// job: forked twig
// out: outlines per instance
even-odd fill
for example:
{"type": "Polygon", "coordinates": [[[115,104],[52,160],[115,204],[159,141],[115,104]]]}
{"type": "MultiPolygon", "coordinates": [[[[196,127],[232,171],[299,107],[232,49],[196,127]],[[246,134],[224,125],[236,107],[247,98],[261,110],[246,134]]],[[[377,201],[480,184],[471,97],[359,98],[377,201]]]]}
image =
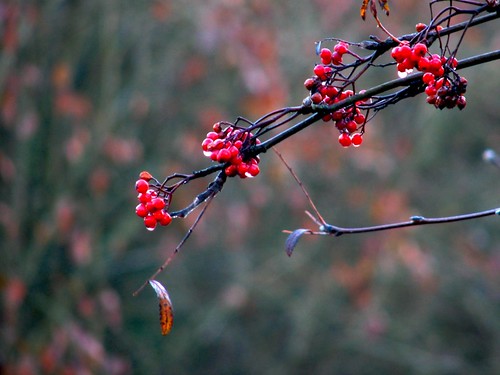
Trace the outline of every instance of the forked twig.
{"type": "Polygon", "coordinates": [[[181,240],[173,251],[160,267],[134,292],[133,291],[133,296],[137,296],[148,284],[150,280],[153,280],[170,264],[181,248],[190,236],[199,222],[201,218],[206,211],[213,198],[215,197],[216,193],[214,193],[205,200],[205,204],[194,222],[181,240]]]}

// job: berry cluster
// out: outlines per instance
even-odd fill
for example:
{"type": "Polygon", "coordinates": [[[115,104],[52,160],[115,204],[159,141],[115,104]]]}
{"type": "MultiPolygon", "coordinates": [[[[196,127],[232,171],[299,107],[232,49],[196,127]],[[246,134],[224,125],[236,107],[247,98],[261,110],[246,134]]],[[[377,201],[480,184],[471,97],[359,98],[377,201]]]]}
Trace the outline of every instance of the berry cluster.
{"type": "Polygon", "coordinates": [[[428,73],[424,73],[423,80],[427,85],[424,92],[427,94],[427,102],[440,109],[458,107],[461,111],[466,105],[466,99],[463,94],[466,92],[467,82],[466,78],[462,77],[458,77],[455,81],[448,78],[442,77],[436,80],[435,80],[434,76],[427,76],[428,73]]]}
{"type": "Polygon", "coordinates": [[[167,205],[168,201],[163,197],[159,197],[157,191],[150,188],[149,182],[153,177],[147,172],[141,172],[140,177],[136,182],[135,186],[138,196],[139,203],[136,207],[136,215],[143,218],[145,227],[152,232],[158,224],[165,226],[171,223],[172,218],[167,211],[168,206],[167,205]]]}
{"type": "Polygon", "coordinates": [[[425,92],[427,95],[427,102],[440,109],[457,107],[462,110],[466,104],[466,98],[462,95],[466,92],[467,80],[453,72],[457,68],[458,63],[455,57],[448,58],[435,54],[429,54],[427,46],[423,43],[417,43],[411,47],[408,42],[403,42],[398,46],[392,49],[391,55],[397,63],[397,69],[399,73],[406,74],[410,72],[414,69],[424,72],[422,79],[425,85],[425,92]],[[458,78],[452,79],[447,77],[451,71],[458,78]]]}
{"type": "Polygon", "coordinates": [[[224,130],[221,123],[218,122],[213,125],[213,131],[209,132],[202,143],[202,148],[204,155],[208,157],[212,160],[221,163],[228,164],[225,168],[225,174],[229,177],[233,177],[237,175],[241,178],[254,177],[258,175],[260,171],[258,164],[259,162],[259,157],[244,158],[241,151],[253,144],[260,144],[259,140],[254,138],[252,133],[247,130],[228,126],[224,130]]]}
{"type": "MultiPolygon", "coordinates": [[[[336,78],[336,74],[342,67],[343,56],[346,54],[352,54],[349,49],[349,45],[344,42],[339,42],[334,46],[333,51],[328,48],[322,48],[319,53],[321,63],[316,65],[313,71],[315,75],[304,82],[305,88],[310,91],[310,95],[306,100],[315,105],[321,104],[330,105],[341,101],[354,95],[353,91],[345,88],[345,79],[341,79],[341,85],[335,85],[336,78]]],[[[352,145],[356,147],[360,146],[363,140],[364,127],[366,120],[365,115],[361,113],[360,109],[353,105],[353,106],[325,114],[323,118],[324,122],[333,121],[340,133],[338,141],[344,148],[352,145]]]]}

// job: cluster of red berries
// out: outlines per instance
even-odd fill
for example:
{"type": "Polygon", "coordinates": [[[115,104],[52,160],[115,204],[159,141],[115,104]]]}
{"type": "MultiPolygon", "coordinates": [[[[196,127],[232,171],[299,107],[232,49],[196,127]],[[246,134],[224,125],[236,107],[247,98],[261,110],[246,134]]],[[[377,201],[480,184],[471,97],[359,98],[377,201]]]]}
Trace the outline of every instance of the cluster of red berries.
{"type": "Polygon", "coordinates": [[[252,133],[244,129],[238,129],[228,125],[224,130],[221,123],[218,122],[213,125],[213,131],[209,132],[201,145],[204,155],[217,162],[229,164],[225,168],[225,174],[229,177],[233,177],[237,175],[241,178],[254,177],[258,175],[260,171],[258,164],[259,160],[258,156],[244,159],[240,151],[253,143],[260,144],[259,140],[254,138],[252,133]]]}
{"type": "Polygon", "coordinates": [[[408,42],[403,42],[398,46],[392,49],[391,55],[397,63],[397,68],[398,72],[405,74],[415,69],[424,72],[422,80],[426,86],[424,91],[427,95],[427,102],[440,109],[457,107],[462,110],[466,104],[466,98],[462,95],[466,92],[467,80],[463,77],[459,77],[454,80],[446,77],[447,73],[456,69],[458,62],[455,57],[448,58],[435,54],[429,54],[427,46],[423,43],[417,43],[411,47],[408,42]]]}
{"type": "Polygon", "coordinates": [[[153,231],[158,224],[165,226],[171,223],[172,218],[167,211],[167,203],[168,203],[164,197],[159,197],[157,191],[150,188],[149,182],[152,177],[148,172],[141,172],[140,178],[136,181],[135,188],[138,194],[139,203],[136,207],[136,215],[142,218],[147,229],[153,231]]]}
{"type": "MultiPolygon", "coordinates": [[[[304,82],[305,88],[310,91],[310,95],[308,99],[311,103],[316,105],[320,104],[331,105],[354,95],[353,91],[334,84],[335,78],[336,66],[341,65],[344,55],[349,52],[349,45],[344,42],[339,42],[334,46],[333,51],[328,48],[322,48],[319,53],[321,63],[316,65],[313,71],[315,75],[304,82]]],[[[324,122],[332,120],[340,133],[338,140],[343,147],[348,147],[352,145],[356,147],[360,146],[363,140],[362,135],[364,131],[364,125],[366,121],[365,115],[361,113],[360,109],[355,106],[351,106],[326,114],[323,118],[324,122]]]]}
{"type": "Polygon", "coordinates": [[[449,108],[454,108],[456,105],[461,111],[466,105],[466,97],[462,94],[466,93],[467,81],[466,77],[458,77],[455,81],[448,78],[442,77],[436,80],[434,76],[429,73],[425,73],[422,79],[426,85],[425,92],[427,95],[427,102],[434,105],[435,107],[440,109],[449,108]]]}

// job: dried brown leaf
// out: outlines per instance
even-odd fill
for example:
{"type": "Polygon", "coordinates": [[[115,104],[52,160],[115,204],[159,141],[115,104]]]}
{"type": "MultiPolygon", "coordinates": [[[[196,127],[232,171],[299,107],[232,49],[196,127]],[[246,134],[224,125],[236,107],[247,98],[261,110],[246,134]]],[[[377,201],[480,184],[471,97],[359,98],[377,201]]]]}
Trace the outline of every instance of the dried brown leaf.
{"type": "Polygon", "coordinates": [[[157,295],[159,302],[160,323],[161,331],[162,335],[167,335],[171,331],[173,324],[173,307],[170,298],[166,289],[161,283],[155,280],[149,280],[149,283],[155,291],[157,295]]]}

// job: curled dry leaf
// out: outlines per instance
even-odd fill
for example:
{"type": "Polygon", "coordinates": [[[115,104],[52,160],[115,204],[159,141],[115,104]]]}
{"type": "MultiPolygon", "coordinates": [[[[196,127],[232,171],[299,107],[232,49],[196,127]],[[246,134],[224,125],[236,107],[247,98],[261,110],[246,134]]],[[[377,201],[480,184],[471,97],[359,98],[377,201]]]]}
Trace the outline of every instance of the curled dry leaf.
{"type": "Polygon", "coordinates": [[[172,328],[173,324],[173,309],[171,301],[167,291],[163,285],[159,282],[155,280],[149,280],[149,283],[156,293],[159,301],[160,323],[161,331],[162,335],[167,335],[172,328]]]}
{"type": "MultiPolygon", "coordinates": [[[[370,6],[370,10],[374,17],[377,17],[377,12],[375,0],[363,0],[362,3],[360,10],[360,15],[363,20],[365,19],[368,6],[370,6]]],[[[388,4],[388,0],[378,0],[379,5],[386,14],[388,16],[390,12],[390,9],[388,4]]]]}
{"type": "Polygon", "coordinates": [[[285,244],[285,248],[286,254],[290,257],[292,254],[294,249],[298,242],[298,241],[303,234],[308,233],[312,233],[311,230],[302,228],[300,229],[294,230],[288,237],[286,240],[285,244]]]}

